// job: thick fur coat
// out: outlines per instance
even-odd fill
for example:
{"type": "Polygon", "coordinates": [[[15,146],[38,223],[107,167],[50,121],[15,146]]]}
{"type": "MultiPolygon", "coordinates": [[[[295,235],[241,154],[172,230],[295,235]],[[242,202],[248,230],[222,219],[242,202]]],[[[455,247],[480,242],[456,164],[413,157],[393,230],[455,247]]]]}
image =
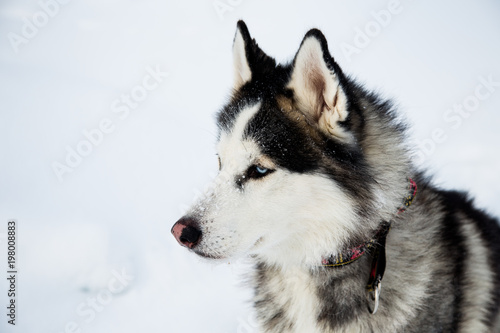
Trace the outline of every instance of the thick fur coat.
{"type": "Polygon", "coordinates": [[[249,255],[256,264],[251,280],[255,291],[254,302],[262,332],[326,333],[331,332],[499,332],[500,274],[500,229],[496,220],[476,208],[466,194],[437,188],[411,164],[411,154],[405,142],[405,125],[399,121],[392,104],[369,92],[345,75],[329,53],[326,39],[319,30],[313,29],[306,34],[292,63],[281,65],[264,53],[250,35],[244,23],[239,21],[233,46],[234,70],[234,93],[217,117],[220,130],[217,147],[221,170],[207,194],[171,229],[178,242],[201,256],[217,260],[249,255]],[[391,223],[385,246],[386,269],[383,277],[378,310],[372,315],[373,300],[366,288],[375,256],[370,250],[351,263],[337,267],[322,266],[322,259],[341,254],[373,238],[382,223],[391,223]],[[403,214],[398,212],[408,191],[408,179],[413,179],[418,186],[417,195],[403,214]]]}

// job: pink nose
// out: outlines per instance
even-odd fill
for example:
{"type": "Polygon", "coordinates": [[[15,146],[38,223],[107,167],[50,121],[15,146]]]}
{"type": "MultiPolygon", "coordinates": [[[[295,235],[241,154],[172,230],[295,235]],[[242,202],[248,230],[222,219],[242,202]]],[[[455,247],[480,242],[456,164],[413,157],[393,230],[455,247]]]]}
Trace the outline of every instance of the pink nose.
{"type": "Polygon", "coordinates": [[[201,236],[201,232],[197,226],[196,220],[189,218],[182,218],[175,223],[171,230],[172,233],[178,242],[183,246],[187,247],[191,249],[197,244],[201,236]]]}

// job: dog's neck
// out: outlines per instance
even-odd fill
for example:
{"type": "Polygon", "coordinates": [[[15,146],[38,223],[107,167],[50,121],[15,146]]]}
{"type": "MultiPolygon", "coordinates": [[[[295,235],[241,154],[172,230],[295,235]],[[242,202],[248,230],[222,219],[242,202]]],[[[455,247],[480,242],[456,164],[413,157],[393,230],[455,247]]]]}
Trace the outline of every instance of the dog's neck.
{"type": "MultiPolygon", "coordinates": [[[[371,239],[357,246],[336,254],[331,255],[330,257],[321,259],[321,266],[330,267],[338,267],[350,264],[357,260],[371,249],[375,248],[376,244],[380,243],[381,238],[385,238],[390,228],[390,222],[383,221],[380,224],[379,228],[371,239]]],[[[409,178],[408,181],[408,195],[403,198],[401,207],[397,210],[397,215],[403,213],[412,203],[417,193],[417,184],[413,179],[409,178]]]]}

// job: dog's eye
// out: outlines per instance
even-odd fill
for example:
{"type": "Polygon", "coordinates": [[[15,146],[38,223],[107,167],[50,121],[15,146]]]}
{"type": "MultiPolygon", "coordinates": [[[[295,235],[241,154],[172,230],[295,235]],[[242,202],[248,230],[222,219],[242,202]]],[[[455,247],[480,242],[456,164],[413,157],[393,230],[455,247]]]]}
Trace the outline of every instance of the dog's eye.
{"type": "Polygon", "coordinates": [[[269,170],[267,168],[263,168],[259,166],[256,166],[256,171],[261,174],[264,174],[268,172],[269,170]]]}
{"type": "Polygon", "coordinates": [[[219,171],[220,171],[222,166],[220,157],[217,155],[218,163],[219,171]]]}
{"type": "Polygon", "coordinates": [[[273,172],[274,170],[269,169],[258,165],[252,165],[247,171],[247,177],[252,179],[256,179],[261,178],[273,172]]]}

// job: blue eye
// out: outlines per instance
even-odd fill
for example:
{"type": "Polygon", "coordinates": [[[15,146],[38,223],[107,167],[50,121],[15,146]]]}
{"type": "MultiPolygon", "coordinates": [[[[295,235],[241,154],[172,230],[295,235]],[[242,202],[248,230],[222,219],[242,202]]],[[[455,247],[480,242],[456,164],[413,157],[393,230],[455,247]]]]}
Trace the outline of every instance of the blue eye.
{"type": "Polygon", "coordinates": [[[256,166],[256,171],[261,174],[265,174],[269,171],[267,170],[269,169],[265,168],[259,166],[256,166]]]}
{"type": "Polygon", "coordinates": [[[274,170],[269,169],[258,165],[253,165],[248,169],[245,176],[251,179],[257,179],[266,176],[274,171],[274,170]]]}

